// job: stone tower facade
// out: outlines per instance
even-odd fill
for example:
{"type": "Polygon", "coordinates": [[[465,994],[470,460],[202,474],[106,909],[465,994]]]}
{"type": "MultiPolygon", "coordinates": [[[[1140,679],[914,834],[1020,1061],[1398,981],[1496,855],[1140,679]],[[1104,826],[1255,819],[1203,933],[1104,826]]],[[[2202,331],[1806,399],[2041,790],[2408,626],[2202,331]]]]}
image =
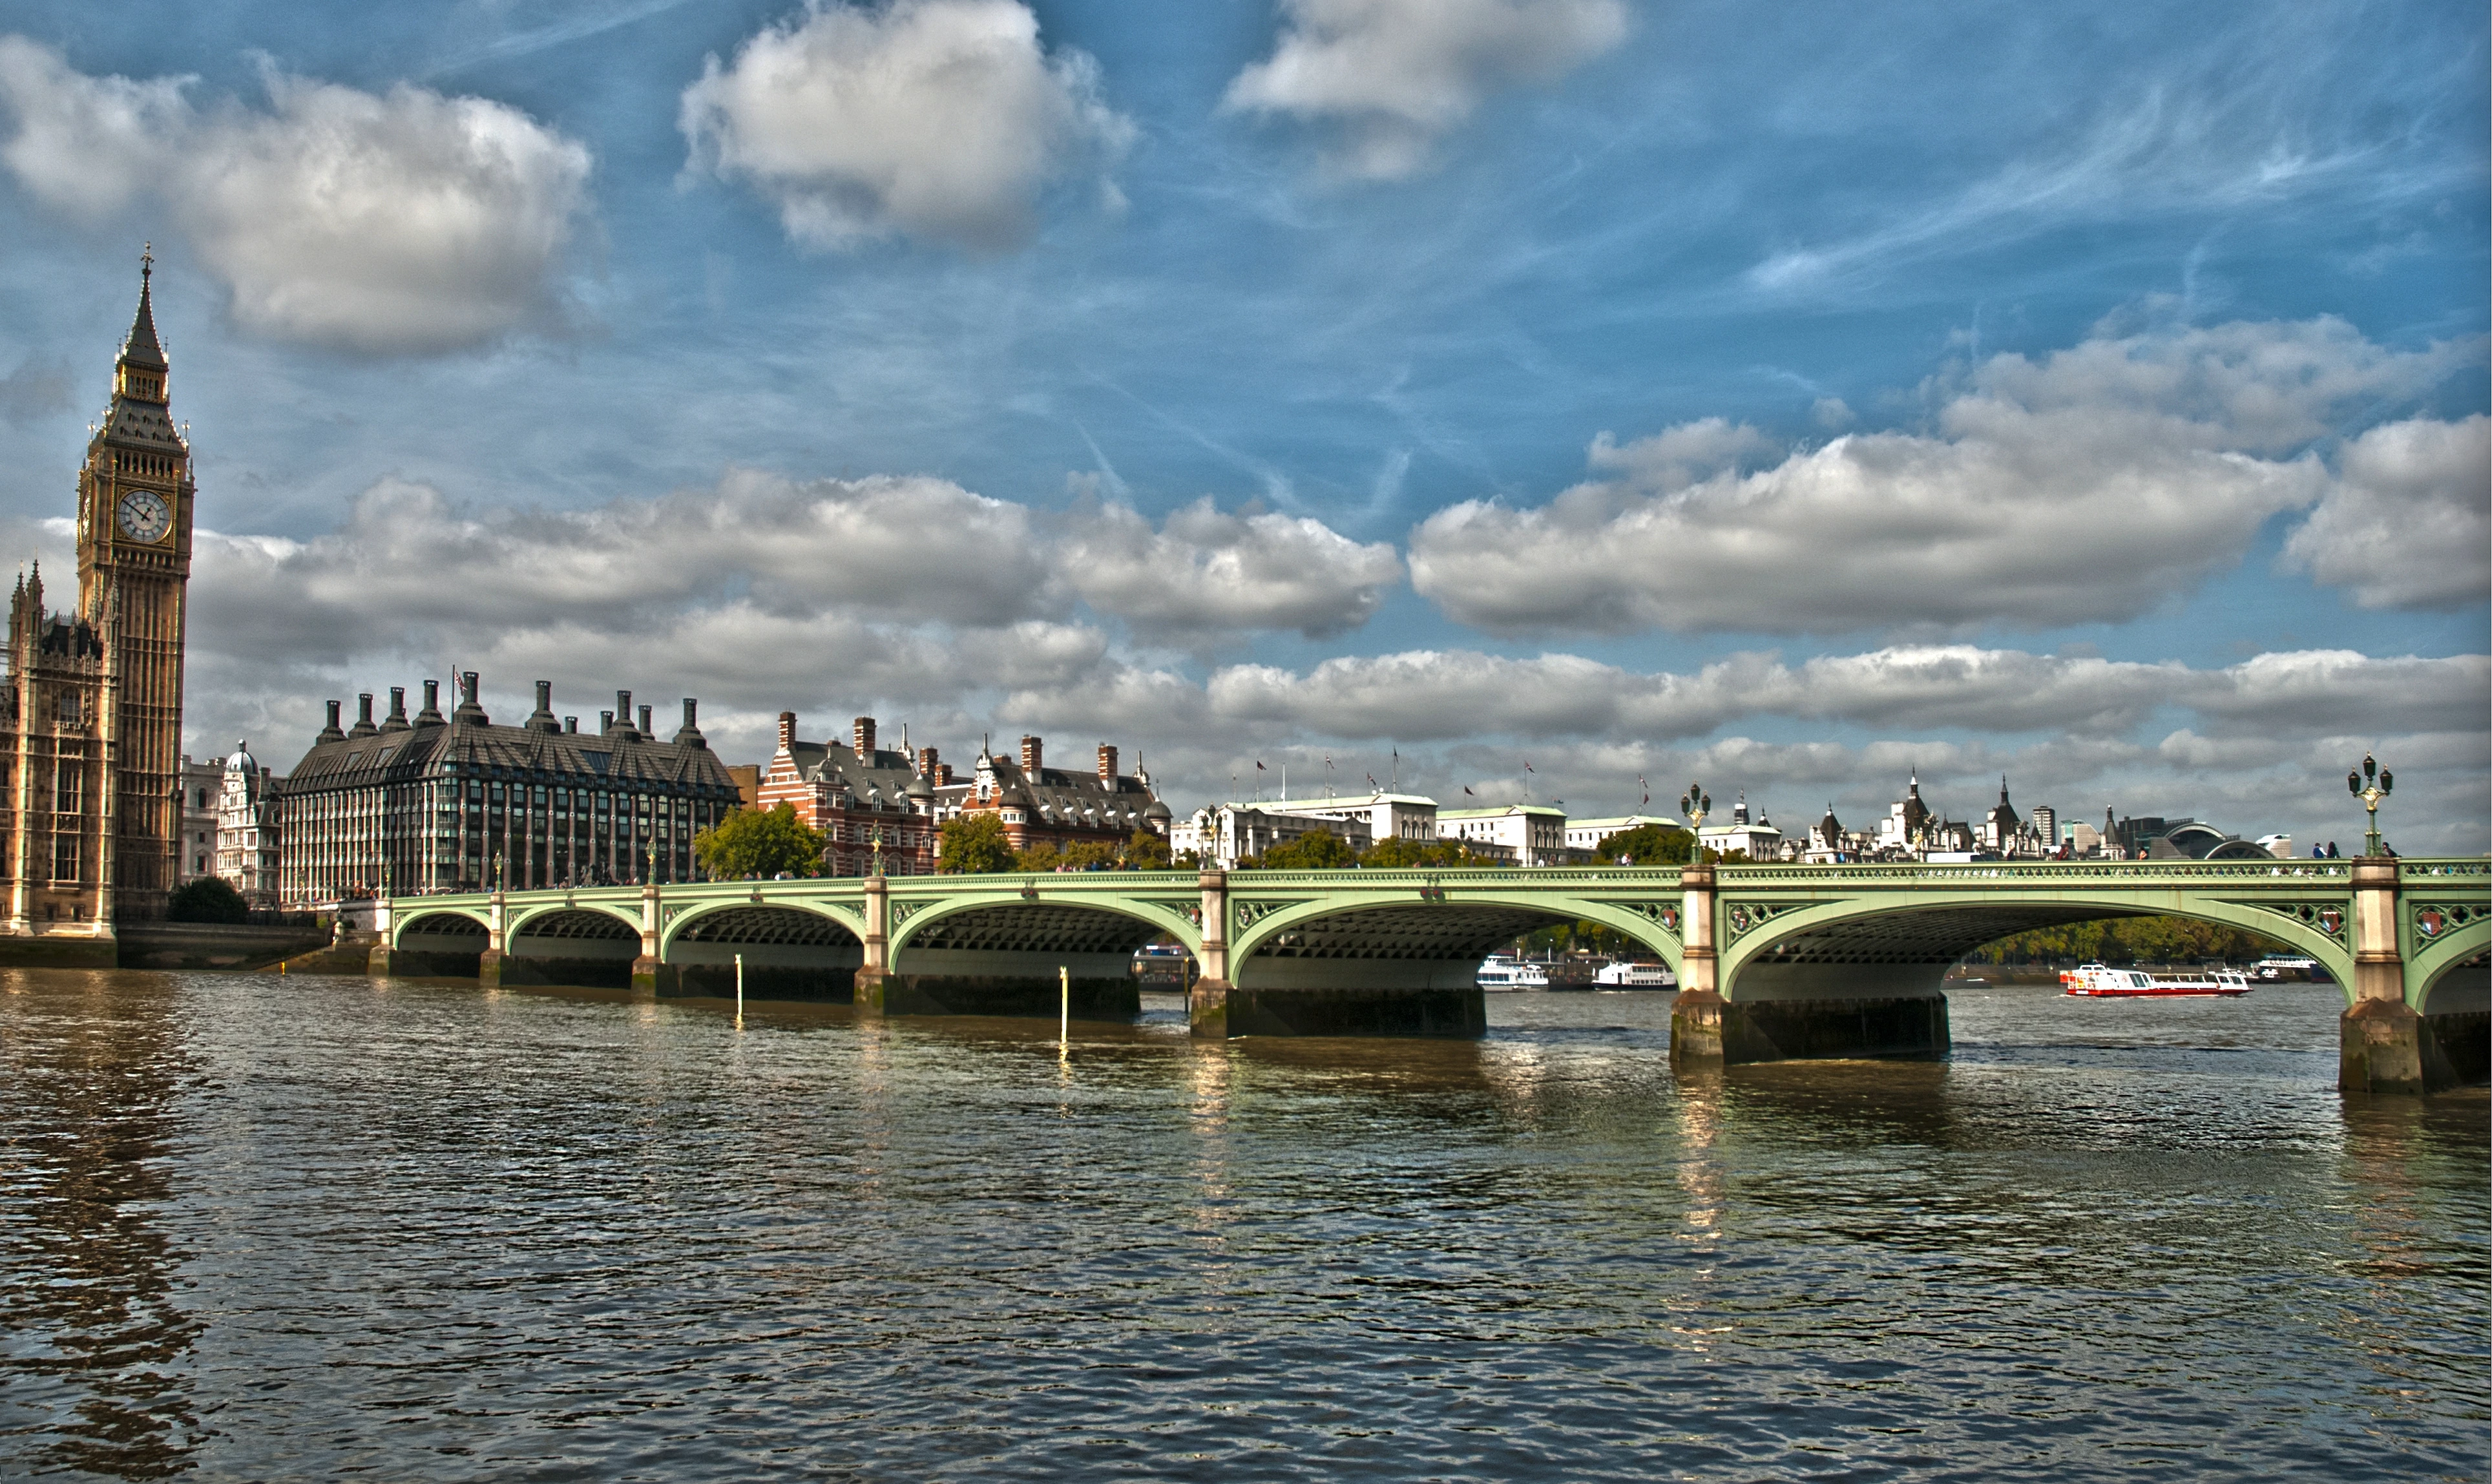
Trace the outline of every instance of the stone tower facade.
{"type": "Polygon", "coordinates": [[[152,256],[142,258],[142,286],[134,323],[115,364],[111,406],[90,443],[77,480],[78,618],[104,638],[113,696],[108,727],[114,753],[109,809],[112,819],[109,884],[115,919],[158,918],[180,876],[184,644],[195,495],[190,446],[168,411],[169,367],[152,319],[152,256]]]}

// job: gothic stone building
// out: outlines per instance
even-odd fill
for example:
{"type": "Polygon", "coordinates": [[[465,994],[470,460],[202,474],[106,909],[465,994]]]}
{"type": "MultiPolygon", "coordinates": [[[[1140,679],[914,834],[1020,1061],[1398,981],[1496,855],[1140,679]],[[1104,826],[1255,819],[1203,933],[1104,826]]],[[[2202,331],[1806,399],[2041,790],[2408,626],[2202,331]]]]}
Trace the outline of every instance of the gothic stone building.
{"type": "Polygon", "coordinates": [[[186,603],[195,494],[188,440],[169,416],[168,367],[152,316],[152,258],[142,258],[142,284],[134,320],[116,359],[111,402],[91,439],[78,475],[75,530],[78,592],[73,611],[46,612],[39,572],[19,584],[11,612],[7,698],[0,705],[0,753],[8,772],[0,828],[5,846],[9,935],[111,938],[113,921],[160,918],[181,871],[182,759],[179,750],[186,603]]]}
{"type": "Polygon", "coordinates": [[[739,805],[737,787],[696,726],[697,700],[685,699],[682,727],[662,741],[644,704],[635,725],[628,690],[593,733],[579,731],[577,718],[552,715],[549,682],[536,682],[537,708],[520,726],[494,726],[477,698],[478,674],[462,672],[460,702],[446,718],[438,709],[438,682],[426,680],[424,709],[407,718],[402,687],[393,687],[388,717],[375,724],[371,694],[360,696],[358,721],[341,730],[338,701],[329,701],[328,724],[281,787],[281,896],[288,908],[357,896],[446,891],[697,879],[692,839],[739,805]]]}

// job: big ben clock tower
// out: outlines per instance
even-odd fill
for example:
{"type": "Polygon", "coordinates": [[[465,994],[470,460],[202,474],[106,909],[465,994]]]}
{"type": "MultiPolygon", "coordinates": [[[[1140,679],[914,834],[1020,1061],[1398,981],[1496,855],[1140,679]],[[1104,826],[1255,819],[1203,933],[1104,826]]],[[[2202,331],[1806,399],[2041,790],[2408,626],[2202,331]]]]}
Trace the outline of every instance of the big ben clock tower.
{"type": "Polygon", "coordinates": [[[112,764],[110,878],[115,919],[162,917],[168,893],[178,880],[180,756],[187,581],[191,564],[194,492],[189,444],[168,414],[168,366],[152,320],[152,252],[142,257],[142,286],[134,323],[116,363],[111,407],[90,443],[80,473],[77,525],[78,612],[104,638],[115,697],[106,726],[112,764]]]}

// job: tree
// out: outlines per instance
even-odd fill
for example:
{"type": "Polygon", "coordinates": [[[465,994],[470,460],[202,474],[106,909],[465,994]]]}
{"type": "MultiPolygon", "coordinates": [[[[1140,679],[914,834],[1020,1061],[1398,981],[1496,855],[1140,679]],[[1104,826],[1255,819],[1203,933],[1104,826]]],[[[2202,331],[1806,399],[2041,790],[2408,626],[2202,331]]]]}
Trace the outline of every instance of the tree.
{"type": "Polygon", "coordinates": [[[753,877],[771,878],[783,873],[795,876],[819,876],[824,840],[820,833],[799,820],[790,805],[783,803],[767,811],[746,808],[730,814],[718,823],[695,836],[694,847],[697,860],[713,878],[729,879],[753,877]]]}
{"type": "Polygon", "coordinates": [[[1609,860],[1639,866],[1682,865],[1689,863],[1694,854],[1695,837],[1687,830],[1660,824],[1647,824],[1610,836],[1599,846],[1600,853],[1609,860]]]}
{"type": "Polygon", "coordinates": [[[1113,869],[1121,862],[1121,846],[1103,843],[1078,843],[1064,847],[1060,852],[1063,864],[1073,870],[1113,869]]]}
{"type": "Polygon", "coordinates": [[[1320,870],[1345,869],[1354,864],[1357,858],[1355,850],[1346,840],[1328,831],[1312,831],[1265,852],[1261,862],[1263,869],[1280,870],[1320,870]]]}
{"type": "Polygon", "coordinates": [[[211,876],[199,877],[180,886],[169,897],[166,913],[168,920],[179,922],[220,924],[242,924],[248,920],[249,907],[245,900],[233,886],[222,878],[211,876]]]}
{"type": "Polygon", "coordinates": [[[1130,870],[1170,870],[1172,860],[1169,842],[1149,829],[1137,829],[1123,849],[1123,863],[1130,870]]]}
{"type": "Polygon", "coordinates": [[[1016,872],[1031,873],[1047,873],[1055,871],[1064,861],[1063,855],[1053,842],[1042,841],[1018,851],[1010,868],[1016,872]]]}
{"type": "Polygon", "coordinates": [[[985,874],[1014,870],[1015,858],[998,814],[990,810],[956,815],[940,826],[938,871],[945,874],[985,874]]]}
{"type": "Polygon", "coordinates": [[[1358,863],[1368,869],[1447,868],[1497,864],[1492,858],[1476,854],[1462,842],[1439,842],[1429,844],[1397,839],[1382,842],[1371,847],[1358,863]]]}

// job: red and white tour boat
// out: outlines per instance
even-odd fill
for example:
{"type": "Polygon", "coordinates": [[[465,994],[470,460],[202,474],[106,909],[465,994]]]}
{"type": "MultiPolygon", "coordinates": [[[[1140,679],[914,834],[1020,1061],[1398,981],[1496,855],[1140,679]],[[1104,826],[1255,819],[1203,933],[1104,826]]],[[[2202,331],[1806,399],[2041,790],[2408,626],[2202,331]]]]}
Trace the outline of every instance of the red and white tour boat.
{"type": "Polygon", "coordinates": [[[2227,969],[2195,976],[2174,975],[2159,976],[2133,969],[2116,969],[2100,964],[2089,964],[2061,973],[2065,994],[2094,997],[2235,997],[2250,994],[2251,986],[2244,974],[2227,969]]]}

